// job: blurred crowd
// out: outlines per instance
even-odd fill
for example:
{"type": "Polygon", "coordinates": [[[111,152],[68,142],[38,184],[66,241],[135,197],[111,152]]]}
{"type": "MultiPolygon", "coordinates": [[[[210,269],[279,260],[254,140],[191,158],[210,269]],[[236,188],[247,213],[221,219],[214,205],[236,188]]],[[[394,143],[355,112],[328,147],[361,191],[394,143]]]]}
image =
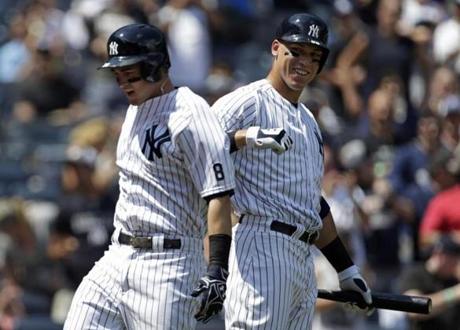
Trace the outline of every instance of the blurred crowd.
{"type": "MultiPolygon", "coordinates": [[[[204,97],[211,104],[219,97],[246,83],[265,77],[271,64],[270,44],[276,24],[289,14],[305,11],[319,15],[330,25],[329,44],[331,52],[325,68],[315,83],[303,91],[301,98],[318,120],[325,142],[325,170],[323,194],[330,204],[340,234],[376,292],[433,294],[436,311],[432,319],[374,313],[369,320],[352,314],[333,303],[319,302],[314,329],[431,329],[460,329],[460,0],[157,0],[0,0],[0,329],[61,329],[74,289],[109,244],[117,194],[117,170],[114,159],[117,140],[127,103],[110,73],[97,69],[106,58],[106,39],[116,28],[134,22],[153,23],[166,31],[170,48],[172,81],[177,85],[186,85],[204,97]],[[425,275],[438,283],[429,287],[425,275]],[[426,280],[407,280],[421,277],[426,280]]],[[[318,287],[339,288],[322,258],[317,256],[318,287]]]]}

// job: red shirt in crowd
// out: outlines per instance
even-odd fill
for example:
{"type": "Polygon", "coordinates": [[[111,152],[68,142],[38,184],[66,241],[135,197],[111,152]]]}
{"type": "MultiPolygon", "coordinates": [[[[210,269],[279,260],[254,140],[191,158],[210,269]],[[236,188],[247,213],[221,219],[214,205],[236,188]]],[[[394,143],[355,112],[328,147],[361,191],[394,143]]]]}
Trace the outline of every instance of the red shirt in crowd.
{"type": "Polygon", "coordinates": [[[445,232],[458,231],[460,232],[460,184],[458,184],[453,187],[437,194],[429,203],[421,223],[420,230],[421,235],[425,235],[437,231],[445,232]]]}

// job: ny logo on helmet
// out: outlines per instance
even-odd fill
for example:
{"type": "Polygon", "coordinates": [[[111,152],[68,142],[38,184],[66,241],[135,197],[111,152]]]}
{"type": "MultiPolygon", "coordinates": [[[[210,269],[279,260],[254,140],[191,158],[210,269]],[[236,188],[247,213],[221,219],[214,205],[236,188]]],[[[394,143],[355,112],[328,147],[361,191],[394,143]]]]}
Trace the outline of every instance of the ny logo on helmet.
{"type": "Polygon", "coordinates": [[[117,55],[118,53],[118,44],[114,41],[112,41],[109,45],[109,55],[117,55]]]}
{"type": "Polygon", "coordinates": [[[314,38],[318,38],[319,36],[319,26],[314,24],[313,24],[309,26],[309,30],[308,35],[314,37],[314,38]]]}

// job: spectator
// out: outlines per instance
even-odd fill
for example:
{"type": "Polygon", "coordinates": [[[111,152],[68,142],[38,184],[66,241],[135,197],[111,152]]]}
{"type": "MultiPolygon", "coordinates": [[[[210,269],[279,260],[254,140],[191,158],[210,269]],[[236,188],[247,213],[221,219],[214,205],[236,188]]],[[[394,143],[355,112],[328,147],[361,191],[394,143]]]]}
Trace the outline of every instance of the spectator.
{"type": "Polygon", "coordinates": [[[21,324],[27,322],[42,322],[54,330],[55,325],[51,320],[49,315],[52,296],[61,283],[61,277],[54,277],[55,274],[50,266],[45,254],[37,243],[36,234],[26,216],[24,202],[19,199],[9,199],[0,201],[0,232],[6,235],[10,243],[7,247],[5,263],[2,272],[3,280],[0,284],[0,323],[1,329],[16,329],[21,324]]]}
{"type": "Polygon", "coordinates": [[[439,150],[443,150],[440,140],[440,122],[438,118],[431,114],[426,114],[419,119],[418,124],[417,137],[412,141],[395,149],[395,156],[391,172],[388,177],[393,196],[394,204],[402,221],[407,224],[412,242],[412,258],[419,259],[419,242],[418,231],[422,217],[429,200],[433,197],[434,193],[431,184],[430,174],[428,173],[430,160],[439,150]]]}
{"type": "Polygon", "coordinates": [[[435,245],[428,259],[424,262],[417,263],[404,271],[398,280],[401,293],[409,295],[422,295],[431,298],[432,302],[432,309],[429,315],[411,314],[407,314],[410,324],[410,330],[421,330],[458,329],[460,321],[460,242],[455,240],[448,236],[441,236],[435,245]]]}
{"type": "Polygon", "coordinates": [[[369,42],[364,31],[365,27],[350,3],[343,5],[343,1],[335,1],[335,14],[332,19],[335,27],[336,38],[331,46],[331,52],[328,62],[329,69],[322,74],[323,79],[330,84],[330,101],[333,109],[346,121],[354,122],[361,114],[365,100],[359,94],[359,89],[365,78],[365,70],[359,62],[359,58],[369,42]]]}
{"type": "Polygon", "coordinates": [[[432,168],[433,177],[435,181],[439,186],[440,190],[429,203],[422,220],[420,228],[420,235],[422,247],[428,248],[434,244],[439,238],[441,234],[450,234],[460,238],[460,203],[457,201],[460,201],[460,157],[458,154],[460,148],[457,148],[456,152],[453,156],[448,153],[443,155],[441,154],[439,159],[435,159],[432,168]]]}
{"type": "Polygon", "coordinates": [[[11,18],[9,26],[9,32],[8,39],[4,44],[0,44],[0,118],[8,119],[11,114],[11,107],[15,90],[15,84],[19,81],[25,66],[28,62],[31,55],[27,38],[27,23],[24,15],[18,13],[11,18]]]}
{"type": "Polygon", "coordinates": [[[62,70],[61,59],[52,54],[49,49],[37,49],[32,55],[33,68],[26,79],[17,84],[18,94],[14,104],[14,115],[16,120],[27,123],[32,121],[37,118],[47,118],[52,111],[60,109],[69,108],[73,102],[78,101],[79,94],[77,89],[69,81],[62,70]]]}
{"type": "Polygon", "coordinates": [[[355,134],[354,138],[359,138],[364,141],[368,155],[374,154],[382,146],[391,146],[397,142],[396,130],[396,126],[393,120],[394,106],[393,101],[390,94],[383,90],[375,90],[368,99],[367,113],[362,115],[356,129],[352,134],[355,134]]]}
{"type": "Polygon", "coordinates": [[[200,0],[168,0],[158,13],[159,23],[161,28],[166,31],[168,39],[171,61],[171,77],[174,84],[178,86],[187,86],[193,90],[199,92],[204,92],[205,86],[205,82],[211,68],[212,54],[210,40],[210,32],[207,12],[204,10],[200,0]]]}
{"type": "Polygon", "coordinates": [[[440,23],[436,28],[434,32],[433,49],[435,59],[439,64],[448,66],[455,70],[458,75],[460,72],[460,0],[454,0],[452,6],[452,17],[440,23]]]}
{"type": "Polygon", "coordinates": [[[445,8],[439,1],[431,0],[402,0],[402,6],[401,23],[405,25],[407,29],[416,27],[418,23],[422,22],[429,22],[436,25],[443,20],[446,16],[445,8]]]}
{"type": "Polygon", "coordinates": [[[413,40],[409,37],[401,33],[398,29],[398,22],[400,21],[401,9],[401,2],[398,0],[379,0],[376,14],[377,20],[377,26],[370,28],[367,36],[368,40],[368,45],[363,51],[364,61],[367,73],[365,81],[361,92],[365,99],[376,89],[384,77],[390,75],[397,75],[401,80],[403,92],[406,100],[410,100],[410,89],[409,83],[414,67],[414,63],[420,59],[417,55],[417,44],[424,46],[426,39],[419,40],[413,40]]]}
{"type": "Polygon", "coordinates": [[[444,147],[451,151],[454,151],[460,143],[460,96],[456,95],[450,95],[444,99],[440,105],[440,112],[442,119],[441,141],[442,141],[444,147]]]}
{"type": "Polygon", "coordinates": [[[455,72],[451,69],[447,67],[443,66],[437,68],[433,73],[431,79],[429,83],[424,102],[422,106],[423,113],[427,111],[432,113],[437,116],[441,117],[442,108],[445,100],[452,96],[458,95],[459,91],[458,83],[455,72]]]}
{"type": "Polygon", "coordinates": [[[21,75],[21,71],[26,63],[27,63],[30,56],[30,51],[27,44],[27,23],[23,14],[18,14],[14,15],[11,19],[9,27],[9,40],[0,46],[0,83],[10,83],[18,81],[21,75]]]}

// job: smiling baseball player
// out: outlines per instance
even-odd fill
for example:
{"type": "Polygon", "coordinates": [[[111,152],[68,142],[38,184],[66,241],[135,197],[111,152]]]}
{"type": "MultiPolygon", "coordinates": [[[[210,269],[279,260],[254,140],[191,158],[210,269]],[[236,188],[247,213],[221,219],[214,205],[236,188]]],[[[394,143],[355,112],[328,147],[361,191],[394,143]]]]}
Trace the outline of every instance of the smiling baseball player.
{"type": "Polygon", "coordinates": [[[319,17],[305,13],[291,15],[281,23],[271,46],[273,64],[267,77],[239,88],[217,100],[212,107],[228,134],[247,128],[246,142],[248,146],[254,146],[264,139],[264,132],[259,127],[282,127],[292,140],[292,146],[284,153],[277,155],[269,151],[244,148],[233,153],[236,182],[235,194],[232,198],[233,205],[240,219],[233,229],[233,242],[230,253],[227,298],[225,302],[225,320],[227,329],[310,329],[317,293],[312,257],[310,251],[311,244],[316,244],[338,272],[340,288],[359,292],[370,305],[371,301],[370,291],[359,270],[353,263],[339,238],[327,203],[321,196],[321,185],[323,174],[323,144],[319,128],[312,114],[298,99],[302,91],[321,71],[329,52],[327,46],[328,30],[326,25],[319,17]]]}

